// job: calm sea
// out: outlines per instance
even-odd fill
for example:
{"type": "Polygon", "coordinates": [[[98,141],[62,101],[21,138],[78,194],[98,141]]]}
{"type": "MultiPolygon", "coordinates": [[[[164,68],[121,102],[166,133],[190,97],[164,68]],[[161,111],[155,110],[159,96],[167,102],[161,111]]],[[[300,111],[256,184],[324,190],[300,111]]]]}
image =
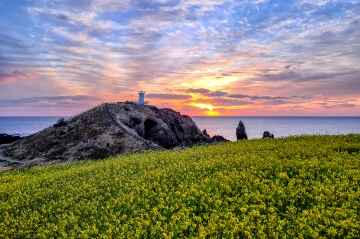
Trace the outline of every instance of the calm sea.
{"type": "Polygon", "coordinates": [[[15,134],[19,134],[23,136],[29,135],[35,133],[52,125],[57,122],[57,120],[61,117],[0,117],[0,133],[15,134]]]}
{"type": "Polygon", "coordinates": [[[222,135],[231,140],[236,140],[236,128],[239,120],[242,120],[245,125],[249,138],[261,138],[264,131],[269,131],[275,135],[275,137],[282,137],[294,135],[303,135],[307,134],[314,135],[325,135],[329,134],[332,135],[339,134],[360,133],[360,117],[223,117],[219,118],[199,117],[194,117],[194,120],[201,129],[207,129],[208,133],[211,135],[217,134],[222,135]]]}
{"type": "MultiPolygon", "coordinates": [[[[235,130],[240,119],[244,122],[249,138],[261,138],[263,132],[267,130],[273,133],[277,137],[281,137],[293,135],[316,134],[339,134],[360,133],[360,117],[216,117],[193,117],[194,120],[200,129],[206,129],[210,135],[216,134],[221,135],[231,140],[235,140],[235,130]]],[[[55,123],[60,117],[0,117],[0,133],[29,135],[39,131],[55,123]]]]}

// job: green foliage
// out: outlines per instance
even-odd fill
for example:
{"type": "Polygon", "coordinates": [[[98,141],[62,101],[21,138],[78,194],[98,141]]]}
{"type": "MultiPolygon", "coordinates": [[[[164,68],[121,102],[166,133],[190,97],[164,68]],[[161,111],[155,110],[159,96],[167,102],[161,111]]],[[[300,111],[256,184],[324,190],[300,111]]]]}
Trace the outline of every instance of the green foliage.
{"type": "Polygon", "coordinates": [[[150,152],[116,157],[109,160],[72,163],[7,172],[0,174],[0,237],[9,238],[176,238],[190,237],[211,238],[360,238],[360,138],[359,134],[347,136],[329,136],[297,137],[273,140],[254,140],[199,147],[178,151],[150,152]]]}

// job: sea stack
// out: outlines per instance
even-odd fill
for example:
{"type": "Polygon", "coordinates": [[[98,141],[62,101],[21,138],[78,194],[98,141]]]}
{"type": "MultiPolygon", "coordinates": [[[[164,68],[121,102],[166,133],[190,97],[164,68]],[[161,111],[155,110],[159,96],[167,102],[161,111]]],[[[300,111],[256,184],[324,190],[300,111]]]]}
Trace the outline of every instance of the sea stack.
{"type": "Polygon", "coordinates": [[[266,131],[263,133],[263,139],[274,139],[274,137],[275,139],[274,134],[270,133],[272,132],[266,131]]]}
{"type": "Polygon", "coordinates": [[[240,120],[238,125],[236,131],[237,140],[247,140],[248,138],[246,131],[245,126],[241,120],[240,120]]]}

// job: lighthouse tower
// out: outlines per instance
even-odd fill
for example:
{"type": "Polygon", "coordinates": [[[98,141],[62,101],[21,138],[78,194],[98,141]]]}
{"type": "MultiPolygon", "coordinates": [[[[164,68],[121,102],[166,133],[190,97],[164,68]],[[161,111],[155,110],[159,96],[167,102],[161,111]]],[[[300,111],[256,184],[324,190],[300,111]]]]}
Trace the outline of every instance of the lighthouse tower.
{"type": "Polygon", "coordinates": [[[140,105],[144,105],[145,103],[145,91],[139,91],[138,94],[138,104],[140,105]]]}

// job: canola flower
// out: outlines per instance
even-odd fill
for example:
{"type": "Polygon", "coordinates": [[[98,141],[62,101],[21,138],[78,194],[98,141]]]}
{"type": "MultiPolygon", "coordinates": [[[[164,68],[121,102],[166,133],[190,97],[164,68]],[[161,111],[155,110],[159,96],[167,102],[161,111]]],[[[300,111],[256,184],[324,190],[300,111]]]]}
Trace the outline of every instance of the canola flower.
{"type": "Polygon", "coordinates": [[[149,152],[115,157],[106,160],[71,163],[60,165],[37,167],[31,169],[6,172],[0,174],[0,238],[199,238],[360,238],[360,135],[349,135],[347,136],[307,136],[273,140],[254,140],[206,146],[200,146],[180,151],[149,152]]]}

